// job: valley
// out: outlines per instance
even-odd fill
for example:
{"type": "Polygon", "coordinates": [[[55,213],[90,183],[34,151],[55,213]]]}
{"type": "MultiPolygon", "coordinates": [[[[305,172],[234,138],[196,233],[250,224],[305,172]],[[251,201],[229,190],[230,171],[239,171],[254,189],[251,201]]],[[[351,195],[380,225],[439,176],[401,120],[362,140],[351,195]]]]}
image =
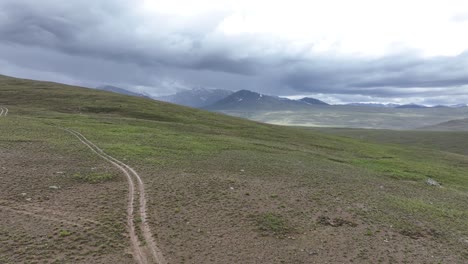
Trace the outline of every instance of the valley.
{"type": "MultiPolygon", "coordinates": [[[[290,126],[319,127],[339,127],[358,128],[381,129],[408,130],[422,129],[433,130],[452,130],[454,126],[443,126],[431,128],[434,125],[454,119],[462,119],[468,116],[468,108],[423,108],[411,109],[349,106],[315,106],[311,109],[292,111],[265,111],[231,110],[220,110],[219,112],[229,115],[246,118],[256,121],[279,125],[290,126]]],[[[468,131],[466,125],[459,124],[457,131],[468,131]]]]}
{"type": "Polygon", "coordinates": [[[337,105],[331,105],[314,98],[306,97],[296,100],[266,95],[246,90],[241,90],[223,97],[219,94],[218,101],[209,103],[192,105],[184,103],[189,101],[187,97],[199,99],[196,93],[205,92],[210,90],[194,90],[172,96],[171,102],[195,107],[234,116],[271,124],[289,126],[318,127],[340,127],[378,129],[411,130],[416,129],[442,131],[468,131],[466,119],[468,115],[468,107],[463,104],[457,105],[428,107],[423,105],[409,104],[403,105],[397,104],[353,103],[337,105]]]}

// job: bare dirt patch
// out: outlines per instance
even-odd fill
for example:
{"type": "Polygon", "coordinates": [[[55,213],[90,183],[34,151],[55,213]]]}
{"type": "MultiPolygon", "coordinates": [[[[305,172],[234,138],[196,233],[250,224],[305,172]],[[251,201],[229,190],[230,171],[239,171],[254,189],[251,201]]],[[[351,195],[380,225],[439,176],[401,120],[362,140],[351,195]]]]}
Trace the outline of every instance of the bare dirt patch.
{"type": "Polygon", "coordinates": [[[132,263],[133,259],[128,253],[128,244],[123,223],[125,218],[125,207],[126,185],[125,179],[113,168],[101,161],[83,154],[83,149],[78,146],[74,154],[60,153],[49,145],[38,142],[28,142],[0,145],[0,230],[0,263],[132,263]],[[96,184],[83,183],[75,180],[72,175],[83,171],[115,174],[114,180],[96,184]]]}
{"type": "MultiPolygon", "coordinates": [[[[204,174],[198,174],[169,171],[159,171],[155,168],[148,169],[142,174],[149,186],[150,207],[159,213],[151,224],[158,230],[158,239],[169,263],[417,263],[435,263],[439,261],[454,263],[462,263],[462,257],[443,246],[432,237],[412,238],[402,234],[395,228],[370,221],[355,212],[362,210],[351,200],[347,201],[347,195],[340,194],[325,182],[305,185],[300,177],[282,177],[260,178],[253,175],[248,175],[248,171],[231,174],[213,172],[204,174]],[[157,174],[157,180],[151,178],[157,174]]],[[[335,186],[340,190],[346,183],[336,182],[335,186]]],[[[372,201],[365,205],[372,208],[372,201]]]]}

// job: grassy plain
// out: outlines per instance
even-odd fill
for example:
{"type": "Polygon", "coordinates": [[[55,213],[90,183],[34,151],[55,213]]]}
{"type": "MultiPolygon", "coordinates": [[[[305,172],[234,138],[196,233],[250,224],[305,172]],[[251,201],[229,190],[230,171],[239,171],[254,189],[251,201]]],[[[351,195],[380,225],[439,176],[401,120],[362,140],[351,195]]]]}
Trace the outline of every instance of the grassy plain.
{"type": "MultiPolygon", "coordinates": [[[[390,135],[388,140],[368,140],[296,127],[275,126],[150,100],[58,84],[0,77],[0,105],[9,108],[9,116],[0,118],[1,183],[0,204],[0,243],[0,263],[58,262],[89,263],[89,261],[131,263],[125,227],[126,182],[123,175],[95,156],[75,139],[57,127],[69,127],[82,133],[108,153],[135,168],[144,179],[147,189],[149,220],[156,239],[169,263],[305,263],[343,262],[368,263],[389,262],[412,263],[464,263],[468,257],[468,158],[462,150],[450,152],[434,144],[425,148],[394,143],[390,135]],[[429,178],[439,181],[443,187],[428,186],[425,181],[429,178]],[[47,210],[57,212],[52,220],[45,217],[47,210]],[[89,182],[98,176],[106,179],[89,182]]],[[[460,140],[462,135],[444,140],[460,140]]]]}

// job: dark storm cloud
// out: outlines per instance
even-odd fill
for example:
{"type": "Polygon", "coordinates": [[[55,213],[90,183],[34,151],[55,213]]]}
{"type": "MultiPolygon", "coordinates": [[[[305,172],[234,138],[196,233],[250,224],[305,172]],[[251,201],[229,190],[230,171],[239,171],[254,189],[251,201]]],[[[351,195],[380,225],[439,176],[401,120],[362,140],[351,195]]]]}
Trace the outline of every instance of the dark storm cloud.
{"type": "Polygon", "coordinates": [[[398,96],[418,93],[424,86],[424,94],[433,89],[444,87],[462,86],[468,84],[468,53],[464,53],[454,57],[421,58],[413,54],[408,54],[396,56],[390,56],[382,59],[366,60],[362,59],[334,61],[324,59],[317,64],[304,63],[291,69],[281,80],[284,85],[291,87],[302,92],[360,94],[378,96],[398,96]]]}
{"type": "Polygon", "coordinates": [[[163,15],[143,16],[134,9],[139,1],[110,0],[91,1],[35,0],[2,0],[0,5],[0,72],[27,77],[45,76],[60,81],[91,86],[105,83],[118,84],[129,87],[140,86],[154,94],[171,92],[177,89],[195,86],[206,86],[236,90],[241,89],[250,89],[270,94],[282,95],[316,93],[329,94],[350,94],[381,97],[431,96],[435,94],[458,94],[464,85],[468,85],[468,52],[454,57],[424,58],[413,52],[371,59],[359,57],[312,55],[307,50],[293,53],[287,49],[289,44],[267,36],[242,34],[229,37],[215,30],[228,13],[205,14],[188,18],[163,15]]]}
{"type": "Polygon", "coordinates": [[[39,3],[31,1],[7,1],[0,5],[4,19],[0,25],[0,40],[5,43],[10,43],[54,49],[68,54],[95,57],[127,63],[133,63],[145,66],[164,66],[249,74],[253,72],[257,64],[252,58],[233,58],[229,53],[226,43],[216,43],[217,39],[206,40],[223,17],[218,15],[186,21],[182,21],[184,25],[175,28],[176,31],[168,31],[173,25],[170,17],[153,17],[152,20],[160,23],[157,31],[147,34],[138,32],[138,17],[131,14],[121,13],[126,8],[130,8],[139,1],[96,1],[100,3],[86,7],[81,4],[73,5],[74,1],[43,1],[39,3]],[[194,31],[187,31],[186,26],[194,31]]]}

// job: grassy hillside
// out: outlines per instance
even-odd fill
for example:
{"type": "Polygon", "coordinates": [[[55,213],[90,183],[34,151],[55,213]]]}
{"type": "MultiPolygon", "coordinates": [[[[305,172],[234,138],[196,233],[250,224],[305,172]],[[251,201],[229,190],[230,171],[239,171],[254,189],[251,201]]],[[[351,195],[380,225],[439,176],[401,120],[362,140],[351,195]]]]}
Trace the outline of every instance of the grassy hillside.
{"type": "Polygon", "coordinates": [[[309,128],[314,131],[320,131],[324,133],[354,138],[362,141],[390,145],[388,144],[410,147],[420,149],[424,152],[436,150],[464,155],[468,155],[468,132],[458,131],[430,131],[414,130],[400,131],[388,130],[366,129],[342,128],[309,128]]]}
{"type": "Polygon", "coordinates": [[[58,127],[68,127],[80,132],[111,155],[129,164],[141,174],[147,187],[149,222],[168,263],[295,263],[352,262],[461,263],[467,260],[468,226],[468,157],[431,148],[421,149],[401,145],[367,142],[305,129],[275,126],[150,100],[58,84],[0,77],[0,106],[9,107],[9,116],[0,118],[0,150],[1,188],[0,201],[0,244],[0,263],[53,261],[78,263],[103,262],[131,263],[125,227],[126,182],[123,175],[95,156],[83,145],[58,127]],[[429,178],[439,181],[443,187],[428,186],[425,181],[429,178]],[[48,210],[55,211],[54,219],[40,213],[48,210]]]}

